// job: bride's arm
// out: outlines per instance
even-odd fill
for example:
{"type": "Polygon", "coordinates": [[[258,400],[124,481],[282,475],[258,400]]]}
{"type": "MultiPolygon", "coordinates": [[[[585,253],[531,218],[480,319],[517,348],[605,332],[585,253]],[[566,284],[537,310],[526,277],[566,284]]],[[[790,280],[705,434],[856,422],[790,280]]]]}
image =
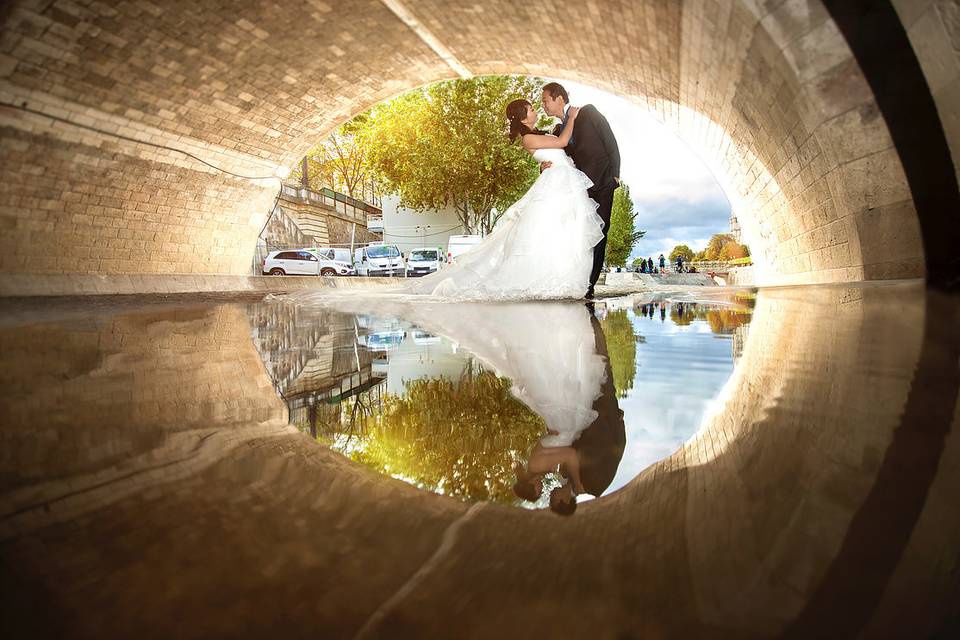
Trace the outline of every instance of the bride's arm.
{"type": "Polygon", "coordinates": [[[524,148],[531,151],[536,149],[553,148],[565,148],[573,134],[574,124],[580,108],[571,107],[568,112],[568,120],[560,136],[556,137],[548,135],[527,134],[523,136],[522,141],[524,148]]]}

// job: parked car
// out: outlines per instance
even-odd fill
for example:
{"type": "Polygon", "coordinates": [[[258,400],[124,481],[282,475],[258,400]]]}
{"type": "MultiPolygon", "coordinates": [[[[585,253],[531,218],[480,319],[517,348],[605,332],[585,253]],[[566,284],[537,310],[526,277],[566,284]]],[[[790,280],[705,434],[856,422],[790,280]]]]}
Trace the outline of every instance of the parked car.
{"type": "Polygon", "coordinates": [[[456,257],[465,253],[481,242],[482,237],[478,235],[456,235],[449,237],[447,257],[447,263],[452,264],[456,257]]]}
{"type": "Polygon", "coordinates": [[[263,275],[319,275],[324,276],[351,275],[355,272],[352,266],[330,260],[320,258],[308,249],[295,249],[293,250],[283,250],[270,252],[263,261],[262,270],[263,275]]]}
{"type": "Polygon", "coordinates": [[[439,336],[429,333],[419,329],[414,329],[412,332],[412,336],[413,342],[417,345],[429,345],[440,344],[442,341],[439,336]]]}
{"type": "Polygon", "coordinates": [[[397,330],[376,332],[369,334],[357,336],[357,343],[372,351],[388,351],[392,350],[401,344],[406,336],[406,330],[397,330]]]}
{"type": "Polygon", "coordinates": [[[405,275],[404,259],[397,245],[375,244],[357,248],[354,253],[354,266],[358,275],[367,276],[386,276],[405,275]]]}
{"type": "Polygon", "coordinates": [[[443,256],[441,250],[437,248],[419,248],[411,250],[407,258],[406,265],[406,274],[408,277],[425,275],[436,271],[440,268],[443,261],[443,256]]]}
{"type": "Polygon", "coordinates": [[[326,260],[335,263],[338,275],[356,275],[356,271],[353,265],[351,252],[349,248],[320,247],[308,249],[322,260],[326,260]],[[345,274],[342,269],[346,270],[345,274]]]}
{"type": "Polygon", "coordinates": [[[345,247],[317,247],[317,248],[308,249],[318,255],[318,257],[336,262],[341,262],[345,264],[352,265],[352,257],[350,249],[345,247]]]}

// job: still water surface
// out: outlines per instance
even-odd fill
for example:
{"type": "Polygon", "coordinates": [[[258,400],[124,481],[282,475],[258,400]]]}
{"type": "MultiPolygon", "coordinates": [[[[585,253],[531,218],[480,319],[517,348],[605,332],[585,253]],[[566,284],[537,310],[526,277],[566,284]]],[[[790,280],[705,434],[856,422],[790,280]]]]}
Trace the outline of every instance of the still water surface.
{"type": "Polygon", "coordinates": [[[300,295],[276,300],[164,298],[10,301],[0,316],[0,614],[8,637],[358,637],[522,637],[957,637],[960,492],[960,302],[914,283],[763,289],[757,295],[694,301],[686,298],[609,300],[591,312],[579,304],[443,305],[330,301],[328,307],[300,295]],[[528,465],[545,439],[578,464],[585,495],[599,495],[566,519],[540,508],[566,478],[548,473],[533,501],[518,498],[513,467],[528,465]]]}
{"type": "Polygon", "coordinates": [[[688,295],[630,297],[604,302],[591,309],[581,304],[532,303],[518,305],[472,304],[467,314],[461,305],[385,305],[376,315],[302,306],[288,300],[270,300],[251,307],[255,341],[277,389],[289,408],[292,425],[355,461],[426,490],[471,501],[484,500],[527,507],[546,507],[551,490],[565,483],[573,464],[584,474],[579,502],[615,492],[652,464],[672,453],[697,431],[702,418],[730,376],[744,342],[751,317],[753,293],[696,299],[688,295]],[[576,452],[571,461],[544,475],[538,499],[523,499],[514,489],[516,465],[525,465],[536,449],[569,446],[576,452]]]}

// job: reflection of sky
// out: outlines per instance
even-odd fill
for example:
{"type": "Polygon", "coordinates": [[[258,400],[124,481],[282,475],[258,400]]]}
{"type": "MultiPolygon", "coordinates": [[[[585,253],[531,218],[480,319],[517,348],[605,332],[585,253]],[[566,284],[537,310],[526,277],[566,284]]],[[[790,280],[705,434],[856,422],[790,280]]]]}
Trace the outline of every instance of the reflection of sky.
{"type": "Polygon", "coordinates": [[[662,323],[658,312],[653,320],[628,311],[636,334],[645,337],[646,343],[637,343],[636,374],[633,388],[626,397],[619,399],[626,426],[626,446],[623,458],[613,482],[605,494],[621,488],[648,466],[670,455],[696,432],[708,406],[718,394],[733,370],[732,337],[713,334],[706,320],[694,320],[689,326],[677,326],[669,317],[662,323]]]}

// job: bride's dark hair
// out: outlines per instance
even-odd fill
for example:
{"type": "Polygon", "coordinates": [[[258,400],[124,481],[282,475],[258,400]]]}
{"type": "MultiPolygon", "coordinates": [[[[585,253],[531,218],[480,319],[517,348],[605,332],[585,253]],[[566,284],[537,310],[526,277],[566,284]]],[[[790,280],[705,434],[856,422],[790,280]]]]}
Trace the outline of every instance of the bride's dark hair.
{"type": "Polygon", "coordinates": [[[527,116],[527,109],[532,107],[531,103],[524,99],[518,99],[509,103],[506,108],[506,116],[509,122],[510,127],[509,132],[509,138],[512,143],[519,137],[530,133],[542,135],[546,132],[532,129],[521,121],[527,116]]]}

